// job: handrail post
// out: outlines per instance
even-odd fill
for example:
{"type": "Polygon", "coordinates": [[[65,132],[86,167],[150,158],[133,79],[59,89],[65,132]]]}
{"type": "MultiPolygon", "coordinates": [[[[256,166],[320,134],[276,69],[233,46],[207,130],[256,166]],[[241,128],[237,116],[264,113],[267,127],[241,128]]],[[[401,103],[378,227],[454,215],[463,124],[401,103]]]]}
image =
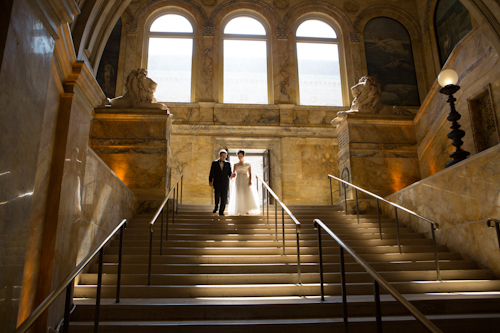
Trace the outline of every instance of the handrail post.
{"type": "Polygon", "coordinates": [[[274,207],[275,211],[275,231],[276,241],[278,241],[277,230],[277,202],[275,198],[274,202],[275,201],[274,207]]]}
{"type": "Polygon", "coordinates": [[[435,232],[435,228],[433,224],[431,224],[431,231],[432,235],[433,243],[435,258],[436,268],[437,276],[437,280],[440,281],[441,281],[441,279],[439,263],[438,255],[436,241],[435,232]]]}
{"type": "Polygon", "coordinates": [[[161,224],[160,241],[160,255],[162,255],[162,251],[163,235],[163,225],[164,221],[163,217],[164,211],[163,208],[160,215],[161,215],[161,224]]]}
{"type": "Polygon", "coordinates": [[[166,206],[167,215],[166,218],[167,228],[168,228],[169,212],[169,203],[170,199],[168,198],[167,198],[165,206],[166,206]]]}
{"type": "Polygon", "coordinates": [[[347,186],[344,186],[343,182],[342,185],[342,186],[344,190],[344,200],[345,212],[346,217],[347,215],[347,196],[346,194],[347,186]]]}
{"type": "Polygon", "coordinates": [[[178,213],[178,209],[179,197],[179,186],[177,183],[176,188],[176,207],[175,205],[176,209],[176,214],[178,213]]]}
{"type": "Polygon", "coordinates": [[[345,268],[344,251],[343,247],[339,244],[339,250],[340,248],[339,254],[340,258],[341,278],[341,288],[342,298],[343,312],[344,328],[344,332],[346,333],[349,331],[348,326],[348,321],[347,300],[347,290],[346,285],[345,268]]]}
{"type": "Polygon", "coordinates": [[[380,295],[379,284],[374,278],[374,294],[376,309],[376,318],[377,328],[377,332],[381,333],[383,332],[382,323],[381,308],[380,295]]]}
{"type": "Polygon", "coordinates": [[[396,228],[397,238],[399,251],[400,255],[402,253],[401,248],[400,236],[399,229],[399,224],[398,220],[397,207],[394,207],[395,214],[395,218],[396,228]]]}
{"type": "MultiPolygon", "coordinates": [[[[285,253],[285,217],[284,219],[285,212],[283,206],[282,208],[282,233],[283,251],[283,255],[287,255],[285,253]]],[[[275,201],[276,203],[276,200],[275,201]]]]}
{"type": "Polygon", "coordinates": [[[317,223],[315,226],[317,227],[318,233],[318,244],[319,256],[320,276],[320,285],[321,297],[321,301],[325,301],[324,293],[324,289],[323,270],[322,249],[321,234],[321,225],[320,227],[317,223]]]}
{"type": "Polygon", "coordinates": [[[300,255],[300,247],[299,236],[300,232],[299,227],[300,226],[296,225],[296,231],[297,249],[297,264],[298,280],[298,284],[301,285],[301,269],[300,264],[301,266],[300,255]]]}
{"type": "Polygon", "coordinates": [[[173,197],[172,212],[172,224],[175,224],[175,220],[176,210],[175,212],[176,207],[176,203],[175,190],[173,192],[174,199],[173,197]]]}
{"type": "Polygon", "coordinates": [[[72,299],[73,290],[74,282],[74,278],[66,288],[65,303],[64,317],[63,324],[63,328],[62,332],[64,333],[68,333],[69,331],[70,311],[71,311],[72,299]]]}
{"type": "Polygon", "coordinates": [[[328,176],[330,183],[330,190],[331,202],[332,207],[333,205],[333,198],[332,183],[332,179],[329,177],[328,176]]]}
{"type": "Polygon", "coordinates": [[[180,205],[182,205],[183,193],[183,174],[181,177],[180,184],[181,182],[180,187],[180,205]]]}
{"type": "Polygon", "coordinates": [[[150,243],[149,256],[148,273],[148,287],[151,283],[151,277],[152,259],[152,251],[153,233],[153,229],[151,225],[150,227],[150,243]]]}
{"type": "Polygon", "coordinates": [[[94,327],[94,333],[97,333],[99,329],[99,324],[100,306],[102,287],[103,262],[104,250],[102,247],[99,253],[99,261],[98,278],[98,282],[96,296],[95,314],[94,327]]]}
{"type": "Polygon", "coordinates": [[[121,279],[122,263],[123,243],[123,234],[125,226],[124,224],[120,229],[119,253],[118,262],[117,283],[116,299],[116,303],[120,303],[120,299],[121,279]]]}
{"type": "Polygon", "coordinates": [[[265,212],[264,201],[264,197],[265,189],[263,184],[262,183],[261,190],[261,195],[262,211],[262,216],[264,216],[265,212]]]}
{"type": "Polygon", "coordinates": [[[358,198],[357,189],[355,189],[355,193],[356,207],[357,218],[358,224],[360,223],[359,216],[359,209],[358,198]]]}
{"type": "Polygon", "coordinates": [[[269,193],[266,188],[266,203],[267,211],[266,209],[267,215],[267,224],[269,224],[269,193]]]}
{"type": "Polygon", "coordinates": [[[381,219],[380,214],[379,199],[377,198],[376,197],[377,212],[379,228],[380,239],[382,240],[383,239],[382,232],[381,219]]]}

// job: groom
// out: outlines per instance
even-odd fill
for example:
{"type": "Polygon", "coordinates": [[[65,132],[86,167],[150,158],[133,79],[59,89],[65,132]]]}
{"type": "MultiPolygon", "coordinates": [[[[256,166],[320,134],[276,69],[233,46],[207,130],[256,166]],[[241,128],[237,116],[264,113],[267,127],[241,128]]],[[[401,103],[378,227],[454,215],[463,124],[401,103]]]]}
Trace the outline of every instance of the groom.
{"type": "Polygon", "coordinates": [[[227,151],[223,149],[219,153],[219,159],[212,162],[209,178],[209,185],[214,187],[215,207],[213,213],[217,212],[219,204],[219,197],[220,201],[219,215],[224,217],[224,212],[227,200],[227,195],[229,184],[229,179],[232,173],[230,163],[225,160],[227,156],[227,151]]]}

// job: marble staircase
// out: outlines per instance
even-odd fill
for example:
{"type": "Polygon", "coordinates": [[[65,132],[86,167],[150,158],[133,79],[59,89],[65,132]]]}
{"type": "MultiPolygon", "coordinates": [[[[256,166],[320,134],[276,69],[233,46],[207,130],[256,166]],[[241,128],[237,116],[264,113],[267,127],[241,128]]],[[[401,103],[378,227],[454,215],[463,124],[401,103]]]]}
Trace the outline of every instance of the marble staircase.
{"type": "MultiPolygon", "coordinates": [[[[402,253],[398,250],[394,220],[382,219],[383,240],[379,236],[377,216],[361,216],[359,224],[355,216],[333,211],[329,206],[291,206],[291,210],[302,224],[302,231],[300,235],[302,284],[298,285],[295,225],[289,218],[285,218],[285,234],[286,256],[282,256],[281,211],[277,214],[279,240],[275,241],[274,212],[271,211],[269,225],[262,216],[220,217],[211,213],[211,207],[182,205],[174,225],[169,226],[168,242],[163,242],[163,255],[159,255],[159,226],[155,228],[151,285],[147,285],[150,216],[142,215],[135,217],[128,225],[124,237],[121,302],[115,304],[118,241],[113,241],[105,251],[100,332],[190,332],[194,331],[223,332],[230,331],[245,332],[285,330],[296,332],[343,329],[342,308],[340,298],[339,247],[324,234],[323,245],[326,302],[320,301],[317,231],[313,229],[312,219],[318,217],[396,288],[445,332],[474,332],[479,325],[487,331],[494,331],[500,323],[500,282],[491,271],[478,268],[474,262],[465,259],[442,246],[438,247],[442,281],[436,281],[436,276],[432,241],[400,225],[402,253]]],[[[372,279],[350,256],[346,256],[347,285],[351,333],[375,331],[372,279]]],[[[93,264],[87,273],[83,274],[74,292],[76,307],[71,319],[71,332],[92,332],[97,275],[97,265],[93,264]]],[[[390,295],[382,295],[385,332],[423,332],[423,328],[390,295]]]]}

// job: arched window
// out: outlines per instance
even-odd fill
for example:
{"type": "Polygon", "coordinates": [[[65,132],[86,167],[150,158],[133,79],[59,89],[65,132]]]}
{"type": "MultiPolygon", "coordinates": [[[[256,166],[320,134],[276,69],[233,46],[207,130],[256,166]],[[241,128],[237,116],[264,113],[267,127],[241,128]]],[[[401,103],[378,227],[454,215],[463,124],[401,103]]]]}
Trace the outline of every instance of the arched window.
{"type": "Polygon", "coordinates": [[[192,102],[192,68],[193,40],[194,36],[192,23],[185,17],[177,14],[165,14],[155,19],[150,26],[147,35],[147,41],[146,45],[147,53],[147,65],[148,75],[158,84],[155,95],[156,99],[161,102],[192,102]]]}
{"type": "Polygon", "coordinates": [[[268,75],[268,38],[266,30],[261,22],[254,18],[246,16],[240,16],[230,20],[225,26],[223,34],[223,102],[228,103],[251,104],[269,104],[269,89],[270,85],[268,75]]]}
{"type": "Polygon", "coordinates": [[[465,8],[459,0],[439,0],[436,6],[434,23],[441,64],[442,67],[448,58],[455,45],[466,35],[472,30],[472,24],[469,11],[465,8]]]}
{"type": "Polygon", "coordinates": [[[323,21],[315,19],[311,19],[301,23],[296,30],[297,58],[299,86],[299,100],[301,105],[334,106],[343,106],[342,85],[342,80],[339,56],[339,42],[336,31],[328,24],[323,21]]]}

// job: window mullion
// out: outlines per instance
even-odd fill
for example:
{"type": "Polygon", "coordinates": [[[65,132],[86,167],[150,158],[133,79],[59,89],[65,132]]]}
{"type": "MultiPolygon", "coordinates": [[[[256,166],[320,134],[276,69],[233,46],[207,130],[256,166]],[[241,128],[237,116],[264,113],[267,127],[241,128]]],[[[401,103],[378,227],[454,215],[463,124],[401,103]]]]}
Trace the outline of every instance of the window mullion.
{"type": "Polygon", "coordinates": [[[339,41],[336,37],[335,39],[331,38],[323,38],[305,37],[296,37],[296,42],[307,43],[320,43],[333,44],[337,44],[340,42],[339,41]]]}
{"type": "Polygon", "coordinates": [[[246,35],[228,34],[224,34],[224,37],[222,38],[229,40],[250,40],[265,41],[267,40],[267,36],[265,35],[246,35]]]}
{"type": "Polygon", "coordinates": [[[148,37],[151,38],[193,38],[195,34],[191,33],[177,33],[159,32],[149,32],[148,37]]]}

